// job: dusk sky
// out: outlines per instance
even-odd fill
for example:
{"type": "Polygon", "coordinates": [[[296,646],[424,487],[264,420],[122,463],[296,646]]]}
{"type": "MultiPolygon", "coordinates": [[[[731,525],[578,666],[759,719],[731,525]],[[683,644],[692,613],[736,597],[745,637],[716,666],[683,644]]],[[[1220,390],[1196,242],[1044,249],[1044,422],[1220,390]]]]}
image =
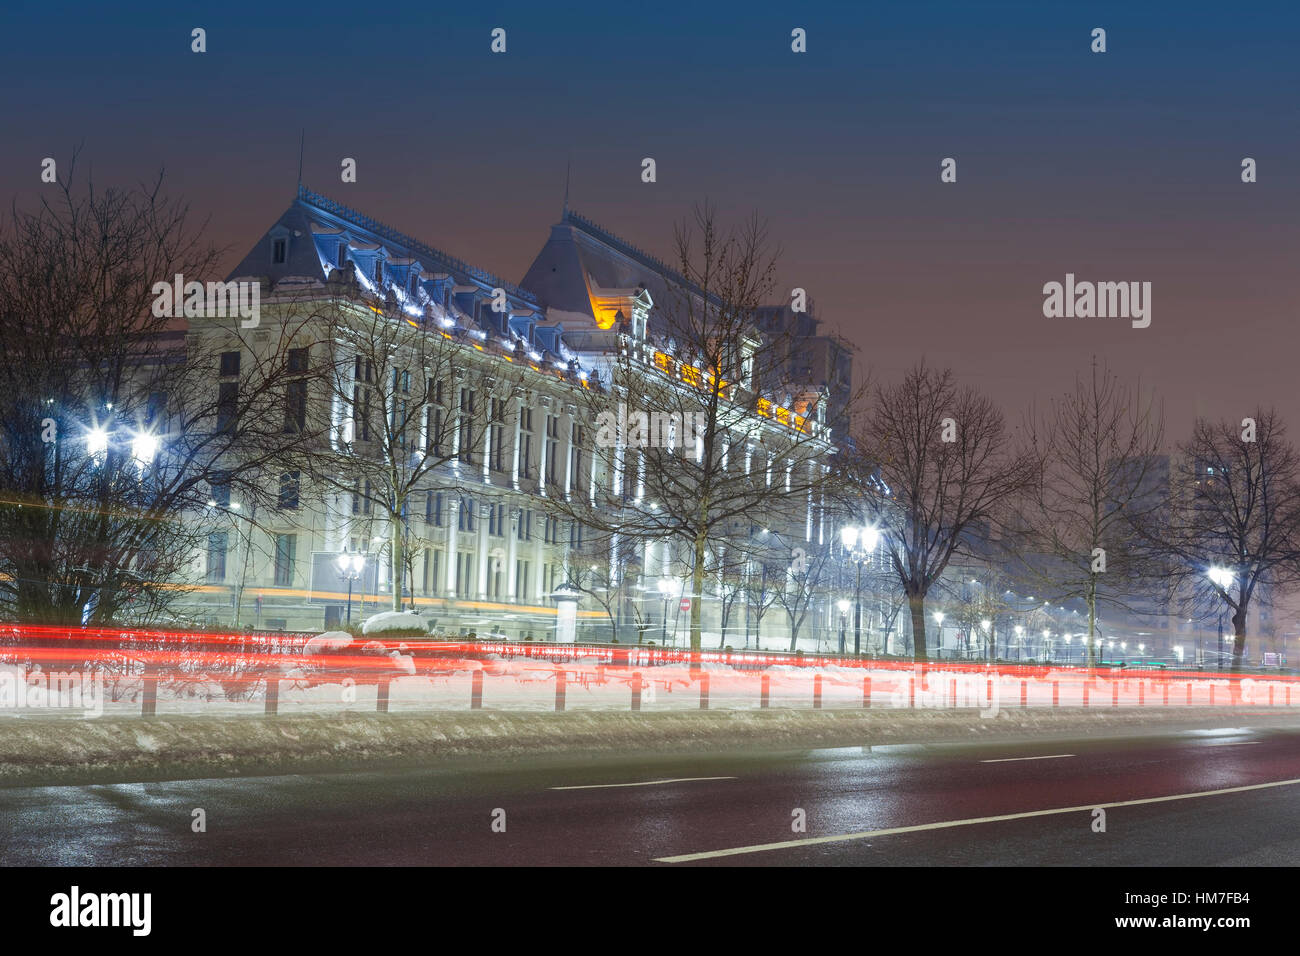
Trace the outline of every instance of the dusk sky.
{"type": "Polygon", "coordinates": [[[502,277],[520,280],[561,212],[566,162],[572,161],[571,207],[642,248],[670,258],[672,225],[707,197],[731,220],[757,210],[781,244],[781,288],[806,287],[823,319],[859,346],[856,365],[889,380],[923,355],[991,394],[1012,416],[1068,386],[1095,354],[1163,397],[1172,438],[1182,438],[1195,414],[1241,419],[1256,403],[1277,404],[1300,440],[1296,257],[1300,250],[1300,16],[1292,4],[854,3],[807,12],[798,4],[254,4],[72,4],[0,13],[0,184],[5,198],[28,206],[38,194],[42,157],[65,161],[78,144],[99,185],[140,182],[165,167],[169,193],[187,198],[231,268],[294,197],[300,129],[306,128],[305,184],[502,277]],[[1045,319],[1042,286],[1072,272],[1081,280],[1151,282],[1151,327],[1135,330],[1126,319],[1045,319]],[[341,158],[357,159],[358,182],[340,183],[341,158]],[[957,183],[940,183],[942,158],[957,159],[957,183]],[[191,28],[207,30],[207,53],[191,53],[191,28]],[[1242,158],[1258,161],[1258,183],[1241,182],[1242,158]],[[492,28],[507,30],[507,52],[490,52],[492,28]],[[1090,52],[1092,28],[1107,30],[1105,54],[1090,52]],[[658,182],[641,182],[642,158],[655,158],[658,182]],[[794,27],[807,30],[807,53],[790,51],[794,27]]]}

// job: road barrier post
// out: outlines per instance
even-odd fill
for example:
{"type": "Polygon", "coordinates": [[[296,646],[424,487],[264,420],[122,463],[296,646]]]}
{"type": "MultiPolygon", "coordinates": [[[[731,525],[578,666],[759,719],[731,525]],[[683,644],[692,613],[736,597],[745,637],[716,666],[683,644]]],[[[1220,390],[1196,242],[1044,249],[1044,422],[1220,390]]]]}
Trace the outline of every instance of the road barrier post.
{"type": "Polygon", "coordinates": [[[950,682],[950,707],[955,709],[957,705],[957,681],[954,677],[950,682]]]}
{"type": "Polygon", "coordinates": [[[377,685],[377,712],[382,713],[387,713],[389,709],[390,680],[385,678],[380,680],[377,685]]]}
{"type": "Polygon", "coordinates": [[[631,706],[631,710],[635,712],[639,712],[641,708],[642,680],[640,672],[636,672],[633,676],[631,687],[632,691],[631,706]]]}
{"type": "Polygon", "coordinates": [[[1085,678],[1082,690],[1082,707],[1089,708],[1090,688],[1089,680],[1085,678]]]}
{"type": "Polygon", "coordinates": [[[871,704],[871,680],[870,676],[863,677],[863,701],[862,705],[864,709],[870,708],[871,704]]]}
{"type": "Polygon", "coordinates": [[[157,700],[157,687],[158,679],[157,672],[151,667],[147,667],[144,674],[141,708],[141,716],[156,716],[157,700]]]}
{"type": "Polygon", "coordinates": [[[814,677],[813,690],[813,705],[814,709],[821,709],[822,699],[822,675],[817,673],[814,677]]]}
{"type": "Polygon", "coordinates": [[[700,674],[700,710],[707,710],[709,705],[709,673],[705,671],[700,674]]]}
{"type": "Polygon", "coordinates": [[[1119,681],[1112,681],[1112,707],[1119,707],[1119,681]]]}
{"type": "Polygon", "coordinates": [[[1145,693],[1146,679],[1138,680],[1139,706],[1145,706],[1145,693]]]}
{"type": "Polygon", "coordinates": [[[1167,680],[1163,682],[1163,705],[1168,706],[1169,704],[1169,684],[1167,680]]]}
{"type": "Polygon", "coordinates": [[[909,678],[909,708],[914,709],[915,707],[915,678],[909,678]]]}
{"type": "Polygon", "coordinates": [[[761,686],[760,707],[765,709],[769,707],[770,689],[770,675],[764,673],[761,677],[761,686]]]}
{"type": "Polygon", "coordinates": [[[1021,684],[1020,705],[1021,709],[1027,708],[1027,680],[1022,679],[1021,684]]]}
{"type": "Polygon", "coordinates": [[[475,670],[472,675],[471,686],[471,709],[482,709],[483,684],[483,672],[480,670],[475,670]]]}
{"type": "Polygon", "coordinates": [[[566,689],[567,673],[562,666],[556,669],[555,711],[560,712],[565,711],[566,697],[566,689]]]}
{"type": "Polygon", "coordinates": [[[1053,708],[1059,707],[1059,681],[1053,681],[1052,704],[1053,708]]]}
{"type": "Polygon", "coordinates": [[[1191,706],[1193,702],[1193,685],[1191,681],[1186,682],[1186,705],[1191,706]]]}
{"type": "Polygon", "coordinates": [[[278,702],[279,686],[280,682],[278,677],[268,677],[266,685],[264,713],[268,715],[274,715],[278,713],[278,702]]]}

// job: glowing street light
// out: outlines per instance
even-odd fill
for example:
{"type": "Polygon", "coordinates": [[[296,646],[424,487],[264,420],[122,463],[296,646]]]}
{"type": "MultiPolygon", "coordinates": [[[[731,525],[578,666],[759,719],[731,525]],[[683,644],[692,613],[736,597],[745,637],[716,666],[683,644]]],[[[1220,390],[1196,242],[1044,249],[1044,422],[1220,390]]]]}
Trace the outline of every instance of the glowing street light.
{"type": "Polygon", "coordinates": [[[345,551],[338,556],[337,561],[340,573],[348,582],[348,593],[346,622],[350,625],[353,582],[361,577],[365,563],[365,554],[345,551]]]}
{"type": "Polygon", "coordinates": [[[860,526],[849,525],[841,528],[841,541],[849,556],[856,566],[856,575],[854,611],[854,655],[861,654],[861,576],[863,563],[870,554],[874,553],[879,542],[879,530],[872,526],[860,526]]]}

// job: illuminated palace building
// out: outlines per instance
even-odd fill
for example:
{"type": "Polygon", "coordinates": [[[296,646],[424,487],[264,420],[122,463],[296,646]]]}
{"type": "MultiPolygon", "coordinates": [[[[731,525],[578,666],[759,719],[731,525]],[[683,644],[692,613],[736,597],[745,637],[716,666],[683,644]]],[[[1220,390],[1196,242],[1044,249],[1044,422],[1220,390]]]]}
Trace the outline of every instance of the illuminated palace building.
{"type": "MultiPolygon", "coordinates": [[[[255,323],[221,317],[189,318],[189,354],[211,365],[211,385],[227,420],[212,427],[234,427],[257,377],[283,360],[270,420],[290,438],[315,435],[305,461],[248,448],[260,460],[260,496],[215,482],[207,509],[195,519],[206,524],[182,614],[198,624],[315,631],[400,606],[417,609],[437,633],[555,640],[558,589],[570,583],[578,588],[577,639],[688,643],[682,595],[659,585],[682,559],[671,542],[600,536],[559,505],[618,484],[596,448],[595,395],[608,394],[620,361],[637,355],[646,376],[698,376],[686,356],[675,356],[661,305],[680,291],[684,280],[664,264],[566,209],[521,282],[509,283],[300,186],[298,195],[226,280],[260,283],[260,314],[255,323]]],[[[852,369],[842,341],[818,333],[816,320],[773,305],[759,319],[767,327],[798,325],[803,340],[781,389],[750,397],[767,415],[760,428],[812,428],[827,449],[852,369]]],[[[706,584],[701,602],[705,647],[726,644],[777,647],[789,633],[777,614],[720,621],[720,579],[706,584]]],[[[737,534],[787,532],[810,553],[836,535],[826,518],[798,515],[784,527],[776,517],[755,515],[737,534]]],[[[836,626],[828,596],[810,617],[803,648],[836,626]]]]}

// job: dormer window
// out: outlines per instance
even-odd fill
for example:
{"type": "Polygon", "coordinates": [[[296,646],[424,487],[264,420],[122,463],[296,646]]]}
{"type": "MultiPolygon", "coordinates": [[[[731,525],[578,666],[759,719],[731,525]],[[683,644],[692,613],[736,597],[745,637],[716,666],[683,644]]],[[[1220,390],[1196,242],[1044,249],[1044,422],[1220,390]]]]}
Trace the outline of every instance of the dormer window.
{"type": "Polygon", "coordinates": [[[347,259],[347,254],[348,246],[346,242],[340,242],[338,246],[337,255],[337,260],[336,264],[339,268],[343,267],[347,259]]]}
{"type": "Polygon", "coordinates": [[[374,280],[376,285],[379,286],[383,284],[383,261],[380,259],[376,259],[374,270],[374,280]]]}
{"type": "Polygon", "coordinates": [[[287,240],[283,238],[278,238],[273,240],[273,264],[282,264],[286,262],[287,240]]]}

